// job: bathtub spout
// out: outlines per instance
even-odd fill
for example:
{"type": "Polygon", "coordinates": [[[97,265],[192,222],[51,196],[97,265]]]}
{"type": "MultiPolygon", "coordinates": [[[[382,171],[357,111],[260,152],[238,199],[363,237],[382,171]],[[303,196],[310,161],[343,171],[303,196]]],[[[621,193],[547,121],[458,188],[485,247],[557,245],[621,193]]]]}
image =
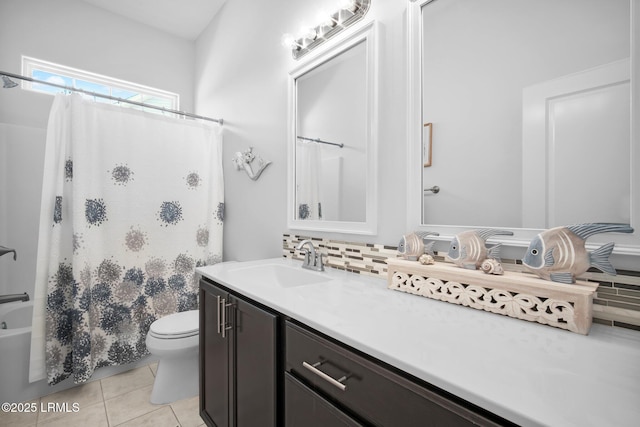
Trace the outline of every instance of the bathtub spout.
{"type": "Polygon", "coordinates": [[[29,297],[27,293],[26,292],[22,294],[16,294],[0,295],[0,304],[18,301],[23,301],[21,302],[29,301],[29,297]]]}
{"type": "Polygon", "coordinates": [[[8,253],[14,252],[12,253],[14,254],[13,256],[14,262],[17,258],[17,253],[15,249],[11,249],[3,246],[0,246],[0,256],[2,256],[8,253]]]}

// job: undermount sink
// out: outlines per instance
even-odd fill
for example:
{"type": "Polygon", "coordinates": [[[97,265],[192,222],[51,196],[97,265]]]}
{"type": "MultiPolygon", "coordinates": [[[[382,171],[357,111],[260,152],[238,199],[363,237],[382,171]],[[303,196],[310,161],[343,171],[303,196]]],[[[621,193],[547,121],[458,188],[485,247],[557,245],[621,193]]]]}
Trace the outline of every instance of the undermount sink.
{"type": "Polygon", "coordinates": [[[273,283],[282,287],[293,287],[329,281],[330,279],[327,275],[323,273],[304,270],[300,267],[296,267],[278,264],[265,264],[239,268],[229,271],[229,275],[235,280],[246,282],[254,282],[257,284],[268,282],[273,283]]]}

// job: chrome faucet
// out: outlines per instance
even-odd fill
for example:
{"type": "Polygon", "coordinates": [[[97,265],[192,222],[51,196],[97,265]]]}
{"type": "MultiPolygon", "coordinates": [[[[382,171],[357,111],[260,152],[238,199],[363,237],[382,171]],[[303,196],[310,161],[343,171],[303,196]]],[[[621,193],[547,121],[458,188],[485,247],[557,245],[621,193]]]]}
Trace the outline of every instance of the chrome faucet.
{"type": "Polygon", "coordinates": [[[321,254],[314,249],[313,243],[307,239],[300,242],[297,247],[297,250],[302,251],[305,255],[305,259],[302,266],[304,268],[313,270],[318,271],[324,271],[324,267],[321,254]],[[309,249],[304,248],[305,245],[307,245],[309,249]]]}

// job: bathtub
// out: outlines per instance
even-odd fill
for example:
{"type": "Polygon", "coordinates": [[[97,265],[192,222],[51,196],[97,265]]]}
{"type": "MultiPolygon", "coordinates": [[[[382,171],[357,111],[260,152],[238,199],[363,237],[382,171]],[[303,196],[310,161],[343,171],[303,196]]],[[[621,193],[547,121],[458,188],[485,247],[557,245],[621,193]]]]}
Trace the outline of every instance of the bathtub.
{"type": "MultiPolygon", "coordinates": [[[[23,402],[35,399],[52,393],[70,388],[75,386],[71,378],[65,380],[54,386],[49,386],[45,379],[29,384],[29,367],[31,340],[31,327],[33,308],[33,301],[26,302],[15,302],[0,304],[0,328],[4,321],[8,329],[0,329],[0,403],[7,402],[23,402]]],[[[157,361],[157,356],[147,356],[142,359],[129,365],[105,367],[95,371],[92,380],[95,380],[117,374],[133,368],[157,361]]]]}
{"type": "Polygon", "coordinates": [[[51,393],[75,386],[71,380],[66,380],[52,387],[47,384],[46,380],[37,381],[29,384],[29,372],[31,337],[31,327],[33,308],[33,301],[26,302],[15,302],[0,304],[0,328],[6,325],[6,329],[0,329],[0,403],[7,402],[23,402],[35,399],[51,393]]]}
{"type": "Polygon", "coordinates": [[[33,305],[33,301],[26,302],[15,302],[0,304],[0,326],[7,329],[0,329],[0,402],[20,402],[30,398],[24,393],[28,387],[28,375],[33,305]]]}
{"type": "Polygon", "coordinates": [[[33,308],[33,301],[28,301],[26,302],[16,302],[0,304],[0,325],[3,327],[0,330],[0,337],[16,335],[30,332],[33,308]]]}

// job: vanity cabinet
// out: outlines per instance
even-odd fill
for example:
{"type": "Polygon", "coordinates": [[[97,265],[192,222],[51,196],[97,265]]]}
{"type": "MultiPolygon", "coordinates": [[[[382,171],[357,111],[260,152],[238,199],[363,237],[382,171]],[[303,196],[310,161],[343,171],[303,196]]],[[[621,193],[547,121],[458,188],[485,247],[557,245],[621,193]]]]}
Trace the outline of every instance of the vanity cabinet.
{"type": "Polygon", "coordinates": [[[278,316],[230,293],[224,288],[206,280],[200,280],[200,415],[208,426],[214,427],[241,426],[277,426],[277,376],[278,316]]]}
{"type": "Polygon", "coordinates": [[[200,415],[207,425],[212,427],[243,426],[330,427],[337,426],[387,426],[391,427],[426,426],[486,426],[513,425],[506,421],[339,342],[284,315],[271,310],[207,279],[200,281],[200,415]]]}

